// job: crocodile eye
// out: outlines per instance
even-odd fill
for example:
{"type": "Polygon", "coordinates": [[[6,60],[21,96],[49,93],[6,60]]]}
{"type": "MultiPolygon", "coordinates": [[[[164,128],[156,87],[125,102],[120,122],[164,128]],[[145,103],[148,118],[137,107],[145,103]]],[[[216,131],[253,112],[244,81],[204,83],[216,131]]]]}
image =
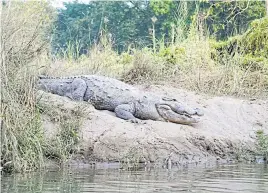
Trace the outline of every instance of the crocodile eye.
{"type": "Polygon", "coordinates": [[[178,101],[176,99],[167,97],[166,97],[161,98],[165,101],[178,101]]]}

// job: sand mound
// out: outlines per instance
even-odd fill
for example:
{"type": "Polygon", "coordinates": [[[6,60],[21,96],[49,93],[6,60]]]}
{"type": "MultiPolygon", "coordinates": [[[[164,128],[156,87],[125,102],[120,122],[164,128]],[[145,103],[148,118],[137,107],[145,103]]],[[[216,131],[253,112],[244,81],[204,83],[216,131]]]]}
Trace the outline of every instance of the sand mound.
{"type": "MultiPolygon", "coordinates": [[[[213,97],[197,95],[192,92],[161,86],[139,86],[141,89],[176,98],[180,101],[185,103],[193,107],[200,107],[204,109],[204,115],[201,122],[193,126],[182,125],[172,123],[153,121],[145,121],[145,124],[136,124],[125,121],[114,116],[113,112],[95,110],[91,105],[85,102],[81,103],[75,102],[66,98],[46,93],[39,91],[39,104],[56,109],[67,110],[65,109],[73,110],[82,106],[84,117],[82,127],[79,128],[81,137],[80,145],[84,157],[89,159],[121,161],[140,161],[161,162],[170,160],[175,163],[182,163],[197,162],[208,159],[230,158],[246,151],[254,150],[255,133],[258,129],[262,129],[268,133],[268,101],[260,100],[245,100],[227,97],[213,97]]],[[[51,121],[47,115],[43,115],[43,121],[47,137],[53,137],[57,130],[57,123],[51,121]]]]}

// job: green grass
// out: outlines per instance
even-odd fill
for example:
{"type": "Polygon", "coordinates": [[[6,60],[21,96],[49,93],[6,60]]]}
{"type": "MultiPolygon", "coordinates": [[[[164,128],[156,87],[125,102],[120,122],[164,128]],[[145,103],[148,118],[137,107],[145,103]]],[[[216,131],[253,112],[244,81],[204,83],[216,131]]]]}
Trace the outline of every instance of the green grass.
{"type": "Polygon", "coordinates": [[[267,162],[268,160],[268,135],[263,132],[265,131],[261,130],[259,130],[256,132],[257,138],[257,154],[258,154],[264,157],[267,162]]]}
{"type": "MultiPolygon", "coordinates": [[[[58,108],[51,106],[45,106],[40,103],[38,103],[39,109],[43,116],[48,116],[50,120],[48,120],[58,127],[53,128],[52,135],[54,137],[48,137],[44,146],[44,154],[47,158],[56,160],[61,163],[63,163],[72,157],[72,155],[76,153],[79,149],[80,135],[79,131],[81,125],[83,121],[84,114],[82,113],[83,109],[78,107],[74,110],[70,110],[58,108]]],[[[48,130],[46,135],[51,135],[48,130]]]]}

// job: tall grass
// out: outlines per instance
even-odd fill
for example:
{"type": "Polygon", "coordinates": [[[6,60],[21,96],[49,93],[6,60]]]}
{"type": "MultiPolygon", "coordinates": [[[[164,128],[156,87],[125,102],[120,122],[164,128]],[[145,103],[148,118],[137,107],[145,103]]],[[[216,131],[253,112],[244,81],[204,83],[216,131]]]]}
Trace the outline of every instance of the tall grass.
{"type": "Polygon", "coordinates": [[[264,133],[264,131],[262,130],[258,130],[256,133],[257,139],[256,144],[257,142],[257,153],[262,156],[263,156],[267,163],[268,163],[268,135],[264,133]]]}
{"type": "MultiPolygon", "coordinates": [[[[60,103],[51,103],[51,100],[49,96],[45,97],[43,96],[41,97],[39,92],[40,99],[39,97],[40,101],[38,104],[39,109],[42,113],[42,115],[46,121],[53,123],[53,127],[45,127],[47,131],[45,134],[47,143],[44,143],[43,150],[44,154],[48,159],[52,159],[59,163],[63,163],[72,157],[76,153],[78,152],[80,143],[80,136],[79,129],[84,119],[85,115],[87,111],[82,104],[78,106],[72,107],[67,108],[64,104],[64,102],[60,103]]],[[[46,124],[46,122],[43,123],[46,124]]]]}
{"type": "Polygon", "coordinates": [[[49,48],[49,39],[45,38],[49,35],[54,17],[53,10],[46,1],[28,1],[23,3],[16,1],[9,1],[2,6],[1,30],[2,28],[1,39],[1,57],[1,139],[1,168],[6,172],[23,172],[43,167],[46,158],[54,154],[53,158],[57,158],[61,162],[67,160],[76,147],[78,138],[77,134],[80,122],[80,115],[76,116],[69,112],[58,114],[61,118],[57,129],[56,138],[49,140],[45,136],[42,117],[44,114],[49,115],[49,113],[40,107],[37,103],[37,95],[35,87],[37,81],[36,79],[41,69],[47,68],[49,48]]]}
{"type": "Polygon", "coordinates": [[[43,165],[43,153],[42,146],[44,141],[40,115],[36,108],[35,92],[34,87],[39,66],[35,64],[35,59],[47,49],[47,43],[45,39],[45,33],[49,28],[52,14],[46,2],[44,1],[29,2],[23,3],[16,1],[8,1],[2,5],[1,22],[1,43],[2,47],[1,52],[1,106],[1,116],[2,120],[1,129],[1,166],[4,171],[25,171],[34,169],[43,165]]]}
{"type": "MultiPolygon", "coordinates": [[[[91,74],[100,74],[115,77],[129,83],[136,84],[143,84],[160,83],[203,93],[215,95],[228,95],[242,97],[266,97],[268,94],[268,67],[262,60],[250,62],[245,66],[245,57],[244,53],[239,52],[242,48],[235,50],[231,54],[226,51],[219,52],[215,47],[215,43],[206,35],[204,25],[200,19],[196,19],[193,23],[190,29],[180,28],[188,31],[183,33],[178,30],[174,30],[175,36],[183,34],[188,34],[185,39],[175,38],[176,41],[171,40],[169,44],[165,44],[163,40],[156,40],[154,36],[152,38],[155,45],[151,48],[144,48],[140,49],[132,48],[120,55],[112,49],[113,46],[111,42],[107,41],[105,34],[100,38],[106,39],[99,44],[93,47],[87,55],[83,55],[75,60],[69,60],[69,58],[59,58],[52,64],[51,68],[46,69],[47,74],[59,76],[64,75],[91,74]]],[[[257,28],[253,28],[252,31],[257,28]]]]}

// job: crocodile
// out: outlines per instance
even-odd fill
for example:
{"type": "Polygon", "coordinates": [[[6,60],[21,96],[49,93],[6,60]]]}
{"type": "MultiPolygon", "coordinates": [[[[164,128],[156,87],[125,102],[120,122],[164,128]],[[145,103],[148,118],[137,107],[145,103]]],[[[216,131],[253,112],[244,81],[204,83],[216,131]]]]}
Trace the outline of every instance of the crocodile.
{"type": "Polygon", "coordinates": [[[41,90],[69,98],[76,101],[86,101],[90,103],[98,110],[104,110],[113,111],[117,117],[134,122],[138,122],[141,120],[148,120],[163,121],[189,125],[200,121],[200,116],[203,116],[203,111],[198,108],[191,108],[183,104],[176,99],[157,95],[149,92],[143,91],[133,86],[113,78],[96,75],[80,75],[82,76],[66,77],[55,77],[39,76],[37,88],[41,90]]]}

